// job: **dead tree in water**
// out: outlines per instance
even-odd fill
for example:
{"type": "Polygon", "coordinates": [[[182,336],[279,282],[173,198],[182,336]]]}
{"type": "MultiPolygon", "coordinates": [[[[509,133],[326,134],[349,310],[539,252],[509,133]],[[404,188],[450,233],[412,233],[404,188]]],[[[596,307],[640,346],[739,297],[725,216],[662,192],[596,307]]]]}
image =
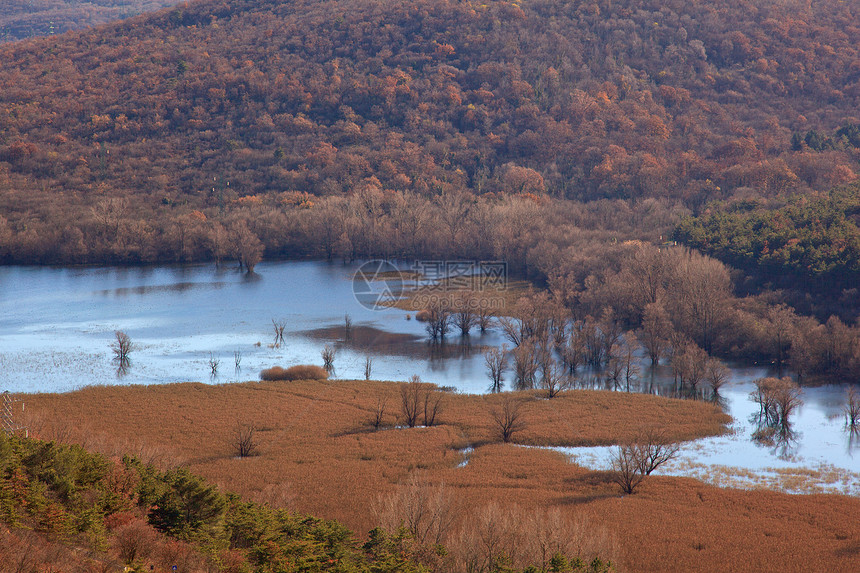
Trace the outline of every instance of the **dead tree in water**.
{"type": "Polygon", "coordinates": [[[130,337],[124,331],[115,331],[115,340],[109,345],[114,353],[116,359],[123,368],[128,366],[130,362],[129,354],[133,351],[134,347],[130,337]]]}

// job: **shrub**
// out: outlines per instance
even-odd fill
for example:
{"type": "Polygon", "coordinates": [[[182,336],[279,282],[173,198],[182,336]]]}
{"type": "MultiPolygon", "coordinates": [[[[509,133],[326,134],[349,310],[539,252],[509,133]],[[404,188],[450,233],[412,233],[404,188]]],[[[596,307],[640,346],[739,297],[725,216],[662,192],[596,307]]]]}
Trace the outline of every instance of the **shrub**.
{"type": "Polygon", "coordinates": [[[278,366],[263,370],[260,374],[261,380],[270,381],[316,380],[324,380],[328,378],[328,373],[324,368],[313,365],[297,365],[285,369],[278,366]]]}
{"type": "Polygon", "coordinates": [[[415,318],[418,322],[427,322],[431,319],[431,314],[430,310],[425,309],[416,313],[415,318]]]}

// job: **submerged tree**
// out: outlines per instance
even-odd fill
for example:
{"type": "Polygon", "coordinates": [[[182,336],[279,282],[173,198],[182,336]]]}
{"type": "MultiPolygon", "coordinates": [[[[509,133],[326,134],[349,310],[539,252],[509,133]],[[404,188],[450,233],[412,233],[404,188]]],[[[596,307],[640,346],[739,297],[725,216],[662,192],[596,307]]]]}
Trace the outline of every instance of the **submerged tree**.
{"type": "Polygon", "coordinates": [[[500,348],[492,348],[484,354],[486,364],[488,371],[488,376],[492,382],[491,389],[492,392],[501,392],[503,374],[507,367],[506,345],[504,345],[500,348]]]}
{"type": "Polygon", "coordinates": [[[130,363],[130,353],[134,350],[134,346],[129,335],[122,331],[115,331],[115,339],[110,345],[111,350],[114,352],[114,358],[122,368],[127,368],[130,363]]]}
{"type": "Polygon", "coordinates": [[[860,392],[854,385],[848,388],[846,404],[844,408],[846,417],[846,423],[849,428],[856,429],[860,424],[860,392]]]}
{"type": "Polygon", "coordinates": [[[797,384],[787,377],[781,379],[769,377],[760,379],[755,381],[756,390],[751,393],[751,398],[761,407],[754,420],[760,425],[755,434],[755,438],[760,441],[769,442],[776,436],[782,441],[791,439],[793,435],[790,419],[792,415],[802,404],[801,391],[797,384]]]}

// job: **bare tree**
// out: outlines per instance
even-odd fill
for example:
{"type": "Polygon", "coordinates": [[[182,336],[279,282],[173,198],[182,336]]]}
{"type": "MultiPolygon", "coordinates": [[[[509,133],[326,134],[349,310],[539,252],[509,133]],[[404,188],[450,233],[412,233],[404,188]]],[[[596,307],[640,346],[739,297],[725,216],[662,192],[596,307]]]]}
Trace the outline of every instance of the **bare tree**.
{"type": "Polygon", "coordinates": [[[423,397],[424,425],[428,427],[434,426],[436,422],[436,419],[441,411],[441,402],[442,398],[441,394],[432,390],[428,387],[424,387],[423,397]]]}
{"type": "Polygon", "coordinates": [[[507,367],[506,345],[504,345],[500,348],[493,348],[487,351],[484,355],[489,377],[492,383],[491,392],[501,392],[503,374],[507,367]]]}
{"type": "Polygon", "coordinates": [[[242,369],[241,368],[242,353],[241,350],[235,350],[234,353],[234,361],[235,369],[237,372],[242,369]]]}
{"type": "Polygon", "coordinates": [[[371,424],[375,428],[373,429],[379,430],[384,424],[385,414],[385,410],[387,403],[387,396],[382,396],[377,398],[376,406],[371,424]]]}
{"type": "Polygon", "coordinates": [[[430,337],[434,341],[442,339],[446,336],[449,329],[450,329],[451,315],[444,301],[440,300],[434,300],[427,310],[427,320],[425,326],[430,337]]]}
{"type": "Polygon", "coordinates": [[[237,423],[232,437],[231,444],[238,457],[243,458],[256,455],[257,444],[255,439],[256,429],[255,424],[238,422],[237,423]]]}
{"type": "Polygon", "coordinates": [[[475,311],[477,301],[470,293],[459,297],[454,300],[455,308],[453,315],[453,325],[458,328],[462,336],[468,336],[471,330],[477,323],[477,317],[475,311]]]}
{"type": "Polygon", "coordinates": [[[667,440],[662,432],[652,429],[648,429],[640,433],[633,441],[617,446],[612,458],[613,479],[621,488],[624,493],[632,494],[645,478],[663,464],[675,458],[680,448],[679,444],[667,440]]]}
{"type": "Polygon", "coordinates": [[[641,433],[637,440],[640,450],[641,470],[644,475],[649,475],[661,465],[675,458],[680,448],[680,444],[668,440],[663,432],[653,429],[648,429],[641,433]]]}
{"type": "Polygon", "coordinates": [[[115,340],[109,345],[114,354],[115,359],[119,362],[121,366],[127,367],[130,362],[130,353],[134,350],[134,346],[129,336],[124,331],[115,331],[115,340]]]}
{"type": "Polygon", "coordinates": [[[347,340],[351,338],[352,324],[352,320],[350,315],[347,312],[344,317],[344,329],[345,337],[347,340]]]}
{"type": "Polygon", "coordinates": [[[585,337],[583,331],[584,322],[580,321],[574,321],[567,336],[567,343],[562,351],[562,358],[570,373],[574,373],[580,365],[584,364],[586,353],[585,337]]]}
{"type": "Polygon", "coordinates": [[[693,337],[706,352],[711,352],[715,341],[725,322],[731,292],[732,282],[728,271],[724,264],[692,250],[686,250],[677,252],[671,293],[667,297],[667,301],[672,301],[677,316],[684,332],[693,337]]]}
{"type": "Polygon", "coordinates": [[[621,387],[621,383],[624,377],[624,360],[622,355],[621,348],[615,344],[607,354],[608,359],[603,372],[607,387],[611,387],[613,390],[617,390],[621,387]]]}
{"type": "Polygon", "coordinates": [[[579,332],[585,352],[585,361],[590,365],[597,368],[601,366],[610,359],[609,355],[604,353],[613,347],[604,345],[605,340],[599,326],[592,316],[587,316],[585,320],[580,327],[579,332]]]}
{"type": "Polygon", "coordinates": [[[784,433],[790,433],[790,418],[794,411],[802,405],[801,392],[799,387],[788,376],[781,379],[773,378],[763,378],[755,381],[756,390],[751,393],[751,398],[760,405],[760,411],[758,415],[759,423],[779,430],[784,433]]]}
{"type": "Polygon", "coordinates": [[[413,375],[408,383],[401,385],[401,412],[404,419],[404,423],[410,428],[414,428],[418,423],[420,402],[421,381],[419,376],[413,375]]]}
{"type": "Polygon", "coordinates": [[[211,376],[217,376],[218,369],[220,364],[220,360],[211,353],[208,360],[208,365],[210,369],[211,376]]]}
{"type": "Polygon", "coordinates": [[[369,355],[365,357],[364,372],[365,380],[370,380],[372,368],[373,360],[369,355]]]}
{"type": "Polygon", "coordinates": [[[638,340],[632,332],[627,332],[622,338],[619,356],[621,362],[623,378],[625,385],[626,391],[630,393],[631,385],[638,379],[640,372],[640,368],[636,361],[635,351],[638,347],[638,340]]]}
{"type": "Polygon", "coordinates": [[[434,485],[412,472],[408,481],[395,492],[379,499],[374,505],[373,510],[383,529],[395,533],[400,527],[404,527],[418,544],[425,546],[435,546],[444,543],[457,517],[451,494],[444,484],[434,485]]]}
{"type": "Polygon", "coordinates": [[[478,306],[476,310],[476,324],[480,332],[484,333],[489,329],[492,324],[493,319],[488,307],[487,300],[478,300],[478,306]]]}
{"type": "Polygon", "coordinates": [[[731,373],[730,369],[720,360],[715,358],[709,358],[706,364],[706,379],[711,388],[713,395],[716,396],[719,394],[719,390],[727,383],[731,373]]]}
{"type": "Polygon", "coordinates": [[[775,394],[775,402],[777,406],[779,414],[779,419],[778,423],[780,428],[785,431],[790,430],[790,419],[792,415],[803,403],[801,396],[801,390],[795,383],[788,378],[782,378],[775,394]]]}
{"type": "Polygon", "coordinates": [[[847,399],[845,407],[846,421],[848,426],[853,429],[858,427],[860,424],[860,393],[856,386],[850,386],[847,391],[847,399]]]}
{"type": "Polygon", "coordinates": [[[281,320],[277,321],[273,318],[272,321],[274,332],[274,347],[280,347],[284,342],[284,333],[286,326],[286,320],[281,320]]]}
{"type": "Polygon", "coordinates": [[[234,254],[239,262],[240,267],[244,266],[249,274],[253,273],[256,265],[261,261],[264,250],[264,246],[258,237],[249,227],[245,220],[240,220],[231,227],[231,236],[234,254]]]}
{"type": "Polygon", "coordinates": [[[553,359],[549,359],[543,363],[541,370],[542,377],[541,378],[540,386],[547,391],[547,397],[551,399],[571,386],[571,379],[553,359]]]}
{"type": "Polygon", "coordinates": [[[778,304],[767,308],[766,317],[767,323],[766,328],[766,332],[773,346],[773,353],[775,357],[778,375],[782,376],[785,359],[791,349],[792,333],[797,317],[792,308],[784,304],[778,304]]]}
{"type": "Polygon", "coordinates": [[[504,336],[508,338],[515,347],[519,347],[524,341],[523,323],[521,321],[514,318],[506,317],[499,317],[498,322],[504,336]]]}
{"type": "Polygon", "coordinates": [[[651,361],[652,365],[657,365],[661,359],[666,355],[668,345],[672,335],[672,327],[671,322],[667,313],[661,302],[657,301],[649,304],[645,307],[643,316],[641,334],[642,343],[651,361]]]}
{"type": "Polygon", "coordinates": [[[539,366],[536,348],[530,343],[525,343],[513,349],[511,353],[513,357],[514,364],[515,382],[517,389],[530,389],[534,387],[536,380],[536,376],[539,366]]]}
{"type": "Polygon", "coordinates": [[[506,398],[499,407],[491,409],[491,415],[502,439],[506,443],[510,442],[514,433],[518,432],[526,428],[526,424],[522,418],[523,412],[523,400],[512,398],[506,398]]]}
{"type": "Polygon", "coordinates": [[[639,451],[637,444],[626,444],[617,446],[613,453],[611,463],[611,467],[614,473],[612,478],[621,488],[624,493],[629,494],[633,494],[635,490],[645,478],[645,474],[641,470],[639,451]]]}
{"type": "Polygon", "coordinates": [[[327,373],[331,373],[334,368],[334,361],[336,352],[334,347],[326,344],[321,352],[321,354],[324,364],[323,366],[327,373]]]}
{"type": "Polygon", "coordinates": [[[681,347],[674,350],[672,358],[673,371],[676,375],[680,383],[681,389],[688,388],[692,395],[696,395],[700,383],[705,380],[708,357],[707,353],[701,348],[693,342],[685,342],[681,347]]]}

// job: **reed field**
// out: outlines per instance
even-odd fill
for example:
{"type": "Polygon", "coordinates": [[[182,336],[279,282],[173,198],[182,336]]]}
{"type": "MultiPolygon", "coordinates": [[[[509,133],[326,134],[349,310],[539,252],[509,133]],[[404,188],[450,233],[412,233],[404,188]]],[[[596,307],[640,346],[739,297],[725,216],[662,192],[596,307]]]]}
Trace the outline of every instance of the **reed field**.
{"type": "Polygon", "coordinates": [[[531,512],[557,510],[565,517],[563,533],[580,540],[582,549],[612,560],[618,571],[860,571],[860,499],[836,495],[790,495],[763,490],[720,489],[690,478],[650,476],[633,495],[623,496],[608,472],[593,471],[571,464],[564,455],[525,445],[603,445],[628,440],[644,427],[655,427],[675,441],[722,433],[730,419],[711,403],[616,392],[572,390],[548,400],[541,391],[477,396],[433,391],[431,402],[440,401],[434,426],[402,427],[401,384],[370,381],[274,381],[219,385],[188,383],[167,385],[90,387],[66,394],[39,394],[26,396],[27,425],[38,437],[76,442],[106,454],[131,453],[165,467],[181,465],[219,485],[253,500],[342,521],[360,537],[380,522],[379,508],[384,498],[402,490],[414,475],[435,486],[444,484],[459,520],[482,514],[488,508],[518,508],[508,519],[531,512]],[[512,443],[501,443],[491,412],[513,397],[520,401],[524,428],[513,435],[512,443]],[[238,459],[230,445],[237,427],[254,427],[257,455],[238,459]]]}

